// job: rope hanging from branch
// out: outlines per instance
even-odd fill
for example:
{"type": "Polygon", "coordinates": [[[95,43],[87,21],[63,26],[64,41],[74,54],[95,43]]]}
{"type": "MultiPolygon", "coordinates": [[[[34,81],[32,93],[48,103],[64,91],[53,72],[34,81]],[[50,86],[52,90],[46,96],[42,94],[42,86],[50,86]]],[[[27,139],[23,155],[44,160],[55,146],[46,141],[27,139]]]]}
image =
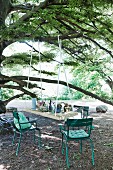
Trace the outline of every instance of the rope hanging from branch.
{"type": "Polygon", "coordinates": [[[34,42],[34,40],[33,38],[32,45],[30,58],[29,71],[27,84],[27,88],[29,88],[29,84],[31,72],[32,61],[33,55],[34,42]]]}
{"type": "Polygon", "coordinates": [[[58,79],[57,83],[58,81],[57,85],[57,89],[56,102],[55,107],[56,105],[55,113],[55,117],[56,115],[57,108],[59,93],[59,87],[60,77],[61,69],[61,65],[63,65],[63,70],[64,72],[67,85],[69,94],[70,96],[70,92],[68,80],[66,72],[64,65],[62,54],[62,43],[59,37],[59,34],[58,37],[58,42],[59,50],[59,54],[60,60],[58,68],[58,79]]]}
{"type": "Polygon", "coordinates": [[[39,67],[40,73],[39,71],[40,76],[41,88],[41,100],[42,98],[42,73],[41,69],[42,71],[41,64],[41,56],[40,47],[40,43],[38,39],[38,48],[39,54],[38,52],[39,60],[39,67]]]}

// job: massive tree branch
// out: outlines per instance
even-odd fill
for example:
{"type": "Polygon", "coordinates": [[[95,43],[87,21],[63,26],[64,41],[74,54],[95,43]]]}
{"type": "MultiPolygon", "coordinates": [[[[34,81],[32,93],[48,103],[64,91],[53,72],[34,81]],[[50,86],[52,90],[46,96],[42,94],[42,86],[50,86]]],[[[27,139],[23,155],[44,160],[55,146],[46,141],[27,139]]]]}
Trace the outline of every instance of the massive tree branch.
{"type": "Polygon", "coordinates": [[[27,4],[23,4],[13,5],[12,3],[12,6],[11,11],[24,10],[31,10],[38,5],[33,4],[25,3],[27,4]]]}
{"type": "MultiPolygon", "coordinates": [[[[67,40],[71,39],[83,37],[83,34],[81,33],[75,33],[77,34],[73,33],[67,33],[69,34],[64,34],[59,36],[59,38],[62,40],[64,40],[69,39],[67,40]]],[[[36,39],[34,40],[37,40],[44,41],[49,43],[51,41],[58,40],[58,36],[49,36],[45,37],[43,36],[44,37],[38,36],[34,38],[36,39]]]]}
{"type": "Polygon", "coordinates": [[[113,55],[111,51],[105,48],[96,41],[93,39],[85,35],[83,35],[84,38],[90,40],[91,41],[98,46],[98,47],[106,52],[113,58],[113,55]]]}
{"type": "Polygon", "coordinates": [[[33,14],[34,12],[38,12],[39,9],[43,9],[47,7],[48,1],[49,0],[44,0],[46,1],[41,2],[39,5],[34,7],[30,13],[27,13],[21,17],[18,21],[20,22],[28,20],[33,14]]]}
{"type": "Polygon", "coordinates": [[[37,96],[33,93],[27,90],[20,86],[6,85],[0,84],[0,87],[11,89],[14,89],[24,92],[24,94],[30,95],[31,97],[35,97],[37,96]]]}
{"type": "Polygon", "coordinates": [[[13,96],[10,98],[4,101],[5,106],[11,101],[15,99],[23,96],[24,95],[26,94],[24,93],[23,93],[13,96]]]}
{"type": "MultiPolygon", "coordinates": [[[[77,86],[73,85],[69,83],[68,86],[73,89],[81,92],[85,94],[86,95],[90,96],[103,102],[108,104],[113,105],[113,102],[109,100],[105,99],[104,99],[93,93],[83,89],[77,86]]],[[[58,80],[48,79],[42,78],[42,82],[50,83],[55,84],[59,83],[58,82],[58,80]]],[[[40,78],[33,77],[29,77],[29,80],[32,81],[38,81],[39,83],[40,79],[40,78]]],[[[20,80],[25,80],[28,78],[25,76],[16,76],[17,79],[20,80]]],[[[66,86],[67,86],[67,82],[61,81],[60,79],[59,84],[66,86]]],[[[15,79],[15,76],[13,76],[14,77],[15,79]]]]}
{"type": "Polygon", "coordinates": [[[59,16],[56,17],[59,19],[65,21],[72,26],[74,26],[78,28],[80,30],[84,32],[86,32],[94,34],[97,32],[93,30],[90,30],[83,28],[74,22],[73,22],[70,20],[66,18],[59,16]]]}
{"type": "Polygon", "coordinates": [[[0,86],[3,87],[5,83],[9,83],[7,82],[12,81],[16,83],[21,87],[25,87],[29,86],[29,89],[34,88],[38,88],[44,90],[46,89],[43,89],[36,84],[31,84],[31,81],[30,83],[28,78],[27,76],[27,81],[29,82],[23,81],[16,79],[16,76],[15,78],[7,76],[1,74],[0,77],[0,86]]]}

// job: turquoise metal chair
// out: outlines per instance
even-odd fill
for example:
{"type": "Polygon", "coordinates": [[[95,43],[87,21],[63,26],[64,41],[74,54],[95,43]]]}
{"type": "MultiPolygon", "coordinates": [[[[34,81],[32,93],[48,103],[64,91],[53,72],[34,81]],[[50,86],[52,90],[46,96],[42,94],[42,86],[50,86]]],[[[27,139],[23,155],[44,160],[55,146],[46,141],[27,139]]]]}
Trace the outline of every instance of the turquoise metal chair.
{"type": "Polygon", "coordinates": [[[88,118],[89,114],[89,106],[79,106],[75,105],[73,106],[77,108],[77,112],[80,112],[81,114],[81,118],[88,118]]]}
{"type": "Polygon", "coordinates": [[[92,127],[93,118],[88,118],[84,119],[67,119],[67,120],[64,125],[60,125],[60,131],[62,135],[62,154],[64,154],[64,149],[65,147],[66,157],[66,162],[68,169],[70,165],[69,163],[68,150],[68,142],[71,141],[80,141],[80,151],[82,154],[82,141],[85,140],[89,140],[90,142],[91,149],[92,153],[92,163],[94,166],[94,147],[92,139],[90,138],[92,127]]]}
{"type": "Polygon", "coordinates": [[[82,107],[83,111],[82,114],[82,118],[88,118],[89,114],[89,106],[84,106],[82,107]]]}
{"type": "Polygon", "coordinates": [[[36,119],[29,121],[26,117],[22,112],[14,111],[13,114],[14,119],[13,124],[13,128],[14,134],[12,143],[13,145],[16,137],[16,134],[19,134],[19,139],[16,151],[16,155],[17,157],[20,148],[20,144],[22,139],[22,135],[26,132],[26,133],[30,131],[33,131],[34,137],[34,143],[36,143],[35,131],[37,130],[38,132],[38,144],[40,148],[41,146],[41,132],[40,128],[37,127],[37,123],[36,119]]]}

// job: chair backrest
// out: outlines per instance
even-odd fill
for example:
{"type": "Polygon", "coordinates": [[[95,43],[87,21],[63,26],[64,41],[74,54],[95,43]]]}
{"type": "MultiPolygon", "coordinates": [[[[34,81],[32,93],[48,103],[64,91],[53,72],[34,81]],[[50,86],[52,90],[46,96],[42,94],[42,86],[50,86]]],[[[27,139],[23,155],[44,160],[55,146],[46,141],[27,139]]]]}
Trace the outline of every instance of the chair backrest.
{"type": "Polygon", "coordinates": [[[14,126],[19,130],[29,129],[32,125],[31,126],[31,122],[30,124],[28,120],[22,112],[20,112],[14,111],[13,113],[14,121],[14,126]]]}
{"type": "Polygon", "coordinates": [[[83,106],[83,111],[81,117],[83,118],[87,118],[89,115],[89,106],[83,106]]]}
{"type": "Polygon", "coordinates": [[[87,111],[88,113],[89,109],[89,106],[83,106],[83,111],[87,111]]]}
{"type": "Polygon", "coordinates": [[[82,106],[76,106],[75,104],[76,109],[77,107],[77,112],[82,112],[82,108],[83,110],[82,106]]]}
{"type": "Polygon", "coordinates": [[[65,123],[66,127],[67,125],[67,130],[68,132],[71,127],[73,128],[76,127],[80,128],[78,127],[87,127],[88,133],[90,135],[92,128],[92,126],[93,118],[87,118],[85,119],[67,119],[65,123]]]}

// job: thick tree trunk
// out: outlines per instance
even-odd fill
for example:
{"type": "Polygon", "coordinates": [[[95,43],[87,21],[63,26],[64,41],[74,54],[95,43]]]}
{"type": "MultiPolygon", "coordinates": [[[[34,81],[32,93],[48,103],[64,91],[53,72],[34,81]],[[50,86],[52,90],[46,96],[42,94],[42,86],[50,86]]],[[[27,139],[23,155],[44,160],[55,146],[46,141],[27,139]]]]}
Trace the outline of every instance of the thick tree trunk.
{"type": "Polygon", "coordinates": [[[9,12],[10,12],[11,6],[10,0],[0,0],[0,27],[4,27],[5,25],[5,20],[9,12]]]}
{"type": "MultiPolygon", "coordinates": [[[[10,0],[0,0],[0,31],[2,35],[5,28],[5,21],[11,9],[11,4],[10,0]]],[[[6,41],[1,38],[0,39],[0,66],[1,64],[2,60],[3,62],[4,56],[2,56],[3,51],[7,46],[8,45],[7,41],[6,41]]]]}
{"type": "Polygon", "coordinates": [[[6,113],[6,107],[4,102],[0,100],[0,114],[5,113],[6,113]]]}

